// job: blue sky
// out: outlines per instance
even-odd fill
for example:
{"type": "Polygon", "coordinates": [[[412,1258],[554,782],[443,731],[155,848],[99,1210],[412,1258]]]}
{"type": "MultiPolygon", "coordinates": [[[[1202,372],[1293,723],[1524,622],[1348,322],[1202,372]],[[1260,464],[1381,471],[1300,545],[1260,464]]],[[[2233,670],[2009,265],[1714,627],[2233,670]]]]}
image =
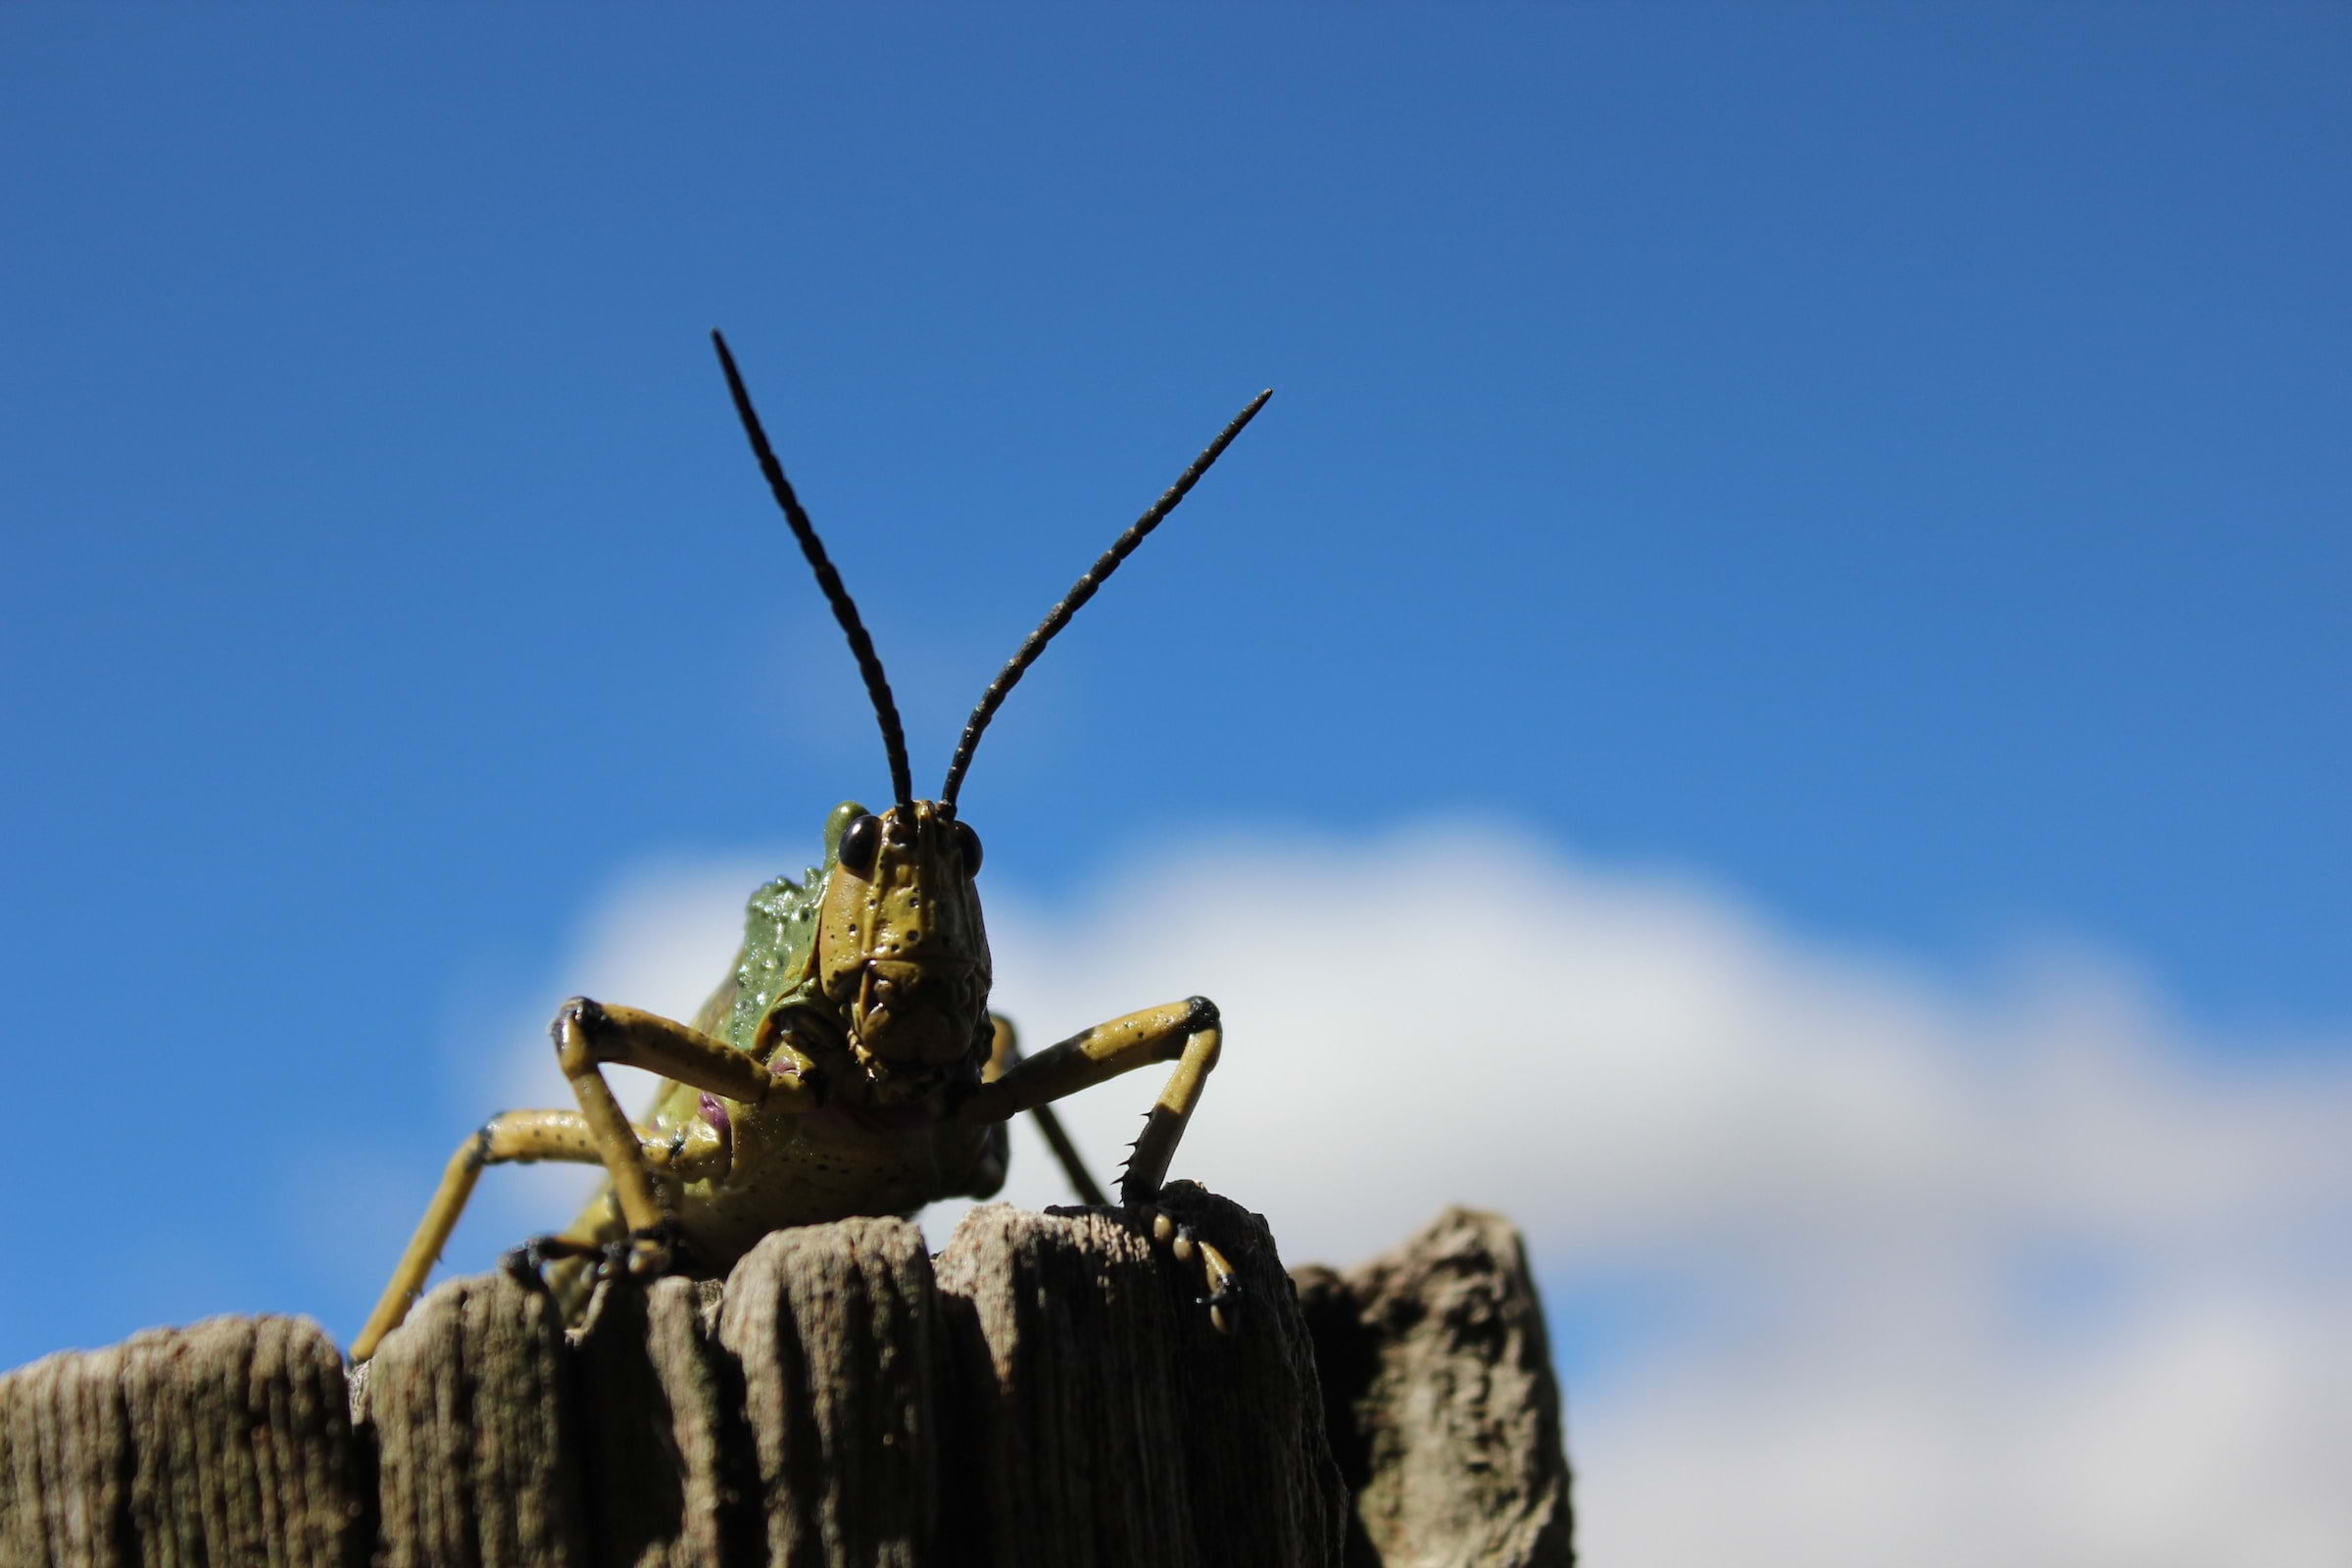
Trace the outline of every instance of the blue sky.
{"type": "Polygon", "coordinates": [[[924,782],[988,676],[1075,573],[1259,386],[1277,396],[1228,459],[1024,682],[983,746],[963,804],[989,844],[990,891],[1047,933],[1248,842],[1280,876],[1223,882],[1228,937],[1299,956],[1298,997],[1368,985],[1438,1036],[1544,1012],[1556,976],[1469,965],[1353,975],[1347,956],[1475,915],[1484,891],[1434,874],[1369,905],[1323,898],[1359,859],[1476,823],[1562,889],[1679,887],[1762,946],[1914,976],[1936,1039],[1983,1042],[2049,953],[2125,993],[2164,1072],[2331,1099],[2352,1064],[2343,496],[2352,492],[2346,14],[2333,7],[1336,7],[634,10],[13,7],[0,20],[0,201],[11,216],[0,313],[10,593],[0,662],[9,727],[6,954],[20,1196],[58,1229],[54,1289],[0,1292],[0,1363],[216,1310],[303,1309],[348,1333],[375,1267],[318,1260],[320,1214],[349,1213],[348,1254],[388,1260],[449,1143],[492,1104],[512,1029],[564,996],[631,889],[719,864],[803,865],[832,802],[887,789],[854,670],[741,446],[704,334],[723,326],[898,684],[924,782]]]}

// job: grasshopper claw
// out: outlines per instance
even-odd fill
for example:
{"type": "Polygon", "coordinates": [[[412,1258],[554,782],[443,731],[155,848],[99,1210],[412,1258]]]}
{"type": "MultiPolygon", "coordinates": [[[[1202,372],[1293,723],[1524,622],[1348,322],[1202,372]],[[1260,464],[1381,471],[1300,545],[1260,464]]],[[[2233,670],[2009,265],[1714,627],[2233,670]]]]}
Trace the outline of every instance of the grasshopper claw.
{"type": "Polygon", "coordinates": [[[1208,1306],[1212,1325],[1221,1334],[1235,1333],[1238,1308],[1245,1293],[1238,1277],[1217,1250],[1202,1244],[1210,1291],[1208,1296],[1199,1298],[1198,1304],[1208,1306]]]}
{"type": "MultiPolygon", "coordinates": [[[[1134,1203],[1121,1205],[1150,1231],[1154,1242],[1164,1245],[1170,1243],[1177,1233],[1175,1221],[1165,1212],[1149,1203],[1134,1203]]],[[[1072,1208],[1065,1210],[1049,1210],[1054,1212],[1082,1213],[1089,1210],[1082,1208],[1072,1208]]],[[[1180,1261],[1187,1255],[1179,1252],[1180,1261]]]]}
{"type": "Polygon", "coordinates": [[[626,1238],[602,1243],[598,1250],[592,1278],[600,1282],[627,1273],[633,1244],[626,1238]]]}
{"type": "Polygon", "coordinates": [[[1208,1307],[1212,1326],[1220,1333],[1234,1333],[1238,1309],[1245,1293],[1237,1271],[1219,1249],[1200,1236],[1191,1225],[1178,1223],[1170,1214],[1148,1202],[1126,1205],[1129,1213],[1149,1230],[1154,1244],[1167,1246],[1178,1263],[1200,1267],[1208,1294],[1195,1298],[1195,1304],[1208,1307]]]}
{"type": "Polygon", "coordinates": [[[543,1272],[549,1261],[582,1255],[583,1248],[577,1241],[559,1234],[541,1234],[507,1251],[501,1258],[501,1267],[509,1276],[526,1287],[543,1291],[548,1288],[543,1272]]]}
{"type": "Polygon", "coordinates": [[[545,1292],[547,1288],[541,1269],[541,1258],[537,1255],[535,1239],[508,1250],[500,1258],[500,1267],[510,1278],[528,1289],[545,1292]]]}
{"type": "Polygon", "coordinates": [[[680,1260],[682,1234],[675,1221],[665,1219],[660,1224],[631,1232],[625,1237],[607,1245],[605,1250],[606,1266],[609,1271],[621,1271],[636,1279],[657,1278],[671,1271],[680,1260]]]}

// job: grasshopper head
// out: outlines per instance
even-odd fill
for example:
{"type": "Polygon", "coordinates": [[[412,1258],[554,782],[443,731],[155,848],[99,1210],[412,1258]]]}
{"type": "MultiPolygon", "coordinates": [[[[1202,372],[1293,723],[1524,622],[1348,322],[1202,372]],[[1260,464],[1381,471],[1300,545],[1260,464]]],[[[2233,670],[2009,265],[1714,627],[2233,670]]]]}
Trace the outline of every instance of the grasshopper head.
{"type": "Polygon", "coordinates": [[[1263,391],[1236,416],[1158,500],[1129,526],[1053,608],[982,694],[956,746],[937,800],[914,800],[903,726],[886,677],[858,612],[775,456],[724,339],[711,334],[734,405],[765,479],[847,639],[876,714],[891,773],[893,807],[878,816],[850,802],[837,808],[829,825],[829,862],[813,955],[817,982],[832,1015],[870,1073],[934,1071],[988,1051],[989,954],[972,879],[981,859],[978,838],[956,815],[956,797],[982,734],[1013,686],[1081,607],[1179,503],[1272,395],[1263,391]]]}
{"type": "Polygon", "coordinates": [[[876,815],[847,802],[833,813],[840,833],[818,912],[814,959],[818,986],[843,1022],[859,1056],[887,1068],[942,1068],[986,1049],[991,965],[980,904],[973,883],[981,856],[978,836],[949,808],[931,801],[909,801],[876,815]]]}

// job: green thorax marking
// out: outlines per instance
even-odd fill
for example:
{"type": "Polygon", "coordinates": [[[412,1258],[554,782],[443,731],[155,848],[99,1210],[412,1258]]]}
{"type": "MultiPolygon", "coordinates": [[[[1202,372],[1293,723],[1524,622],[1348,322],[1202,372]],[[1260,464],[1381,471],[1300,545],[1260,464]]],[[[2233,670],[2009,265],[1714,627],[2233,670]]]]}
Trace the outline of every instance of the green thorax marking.
{"type": "Polygon", "coordinates": [[[849,824],[868,811],[857,802],[843,802],[830,812],[825,826],[823,864],[805,871],[802,882],[783,875],[758,889],[748,902],[743,946],[738,964],[733,1004],[725,1024],[726,1039],[738,1049],[751,1053],[762,1020],[780,1004],[817,1001],[817,979],[813,958],[818,914],[827,883],[837,863],[840,841],[849,824]]]}

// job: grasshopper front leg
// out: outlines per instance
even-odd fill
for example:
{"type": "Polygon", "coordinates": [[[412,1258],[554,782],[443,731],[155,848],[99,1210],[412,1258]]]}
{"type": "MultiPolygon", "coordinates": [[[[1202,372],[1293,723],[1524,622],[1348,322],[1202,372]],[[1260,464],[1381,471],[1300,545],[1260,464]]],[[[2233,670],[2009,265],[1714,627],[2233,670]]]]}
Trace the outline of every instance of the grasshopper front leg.
{"type": "MultiPolygon", "coordinates": [[[[580,1109],[509,1111],[495,1116],[454,1152],[438,1189],[374,1310],[351,1348],[354,1361],[368,1360],[381,1339],[404,1319],[464,1210],[482,1169],[489,1164],[548,1160],[604,1165],[628,1233],[652,1239],[663,1233],[666,1217],[656,1180],[689,1181],[723,1173],[731,1152],[723,1112],[710,1112],[707,1131],[668,1135],[630,1123],[601,1072],[607,1062],[639,1067],[741,1103],[787,1112],[822,1102],[823,1082],[813,1074],[772,1071],[723,1042],[654,1013],[573,998],[561,1007],[550,1029],[561,1065],[579,1102],[580,1109]]],[[[592,1250],[594,1244],[580,1238],[557,1238],[557,1251],[592,1250]]]]}
{"type": "MultiPolygon", "coordinates": [[[[1051,1106],[1042,1102],[1030,1107],[1031,1114],[1083,1206],[1107,1207],[1109,1202],[1051,1106]]],[[[992,1051],[982,1074],[983,1082],[993,1082],[1006,1075],[1026,1059],[1018,1047],[1017,1031],[1006,1017],[991,1013],[992,1051]]],[[[1002,1185],[1002,1163],[997,1170],[996,1183],[1002,1185]]],[[[998,1189],[994,1184],[986,1190],[991,1194],[998,1189]]]]}
{"type": "Polygon", "coordinates": [[[1183,1002],[1138,1011],[1086,1030],[1011,1066],[1003,1076],[977,1086],[956,1110],[958,1120],[997,1123],[1147,1064],[1173,1059],[1177,1065],[1147,1117],[1120,1183],[1120,1203],[1148,1214],[1156,1240],[1171,1243],[1180,1261],[1190,1261],[1197,1249],[1210,1292],[1204,1300],[1218,1329],[1231,1328],[1230,1309],[1239,1296],[1238,1274],[1218,1250],[1152,1208],[1176,1148],[1221,1053],[1222,1034],[1218,1008],[1207,998],[1195,996],[1183,1002]]]}
{"type": "Polygon", "coordinates": [[[823,1082],[811,1073],[774,1072],[721,1040],[654,1013],[576,997],[562,1004],[550,1029],[561,1067],[575,1094],[601,1162],[606,1166],[623,1221],[632,1236],[660,1232],[666,1216],[639,1137],[601,1072],[606,1063],[636,1067],[711,1094],[760,1108],[787,1111],[809,1108],[823,1100],[823,1082]]]}
{"type": "MultiPolygon", "coordinates": [[[[484,1167],[495,1164],[548,1161],[594,1164],[605,1162],[589,1120],[577,1110],[506,1110],[490,1118],[453,1153],[436,1193],[368,1322],[353,1343],[354,1361],[368,1360],[384,1335],[403,1321],[462,1214],[484,1167]]],[[[722,1171],[729,1155],[724,1137],[716,1128],[700,1126],[674,1134],[631,1125],[639,1163],[674,1180],[694,1180],[722,1171]]],[[[562,1242],[592,1251],[596,1244],[584,1238],[564,1238],[562,1242]]]]}

